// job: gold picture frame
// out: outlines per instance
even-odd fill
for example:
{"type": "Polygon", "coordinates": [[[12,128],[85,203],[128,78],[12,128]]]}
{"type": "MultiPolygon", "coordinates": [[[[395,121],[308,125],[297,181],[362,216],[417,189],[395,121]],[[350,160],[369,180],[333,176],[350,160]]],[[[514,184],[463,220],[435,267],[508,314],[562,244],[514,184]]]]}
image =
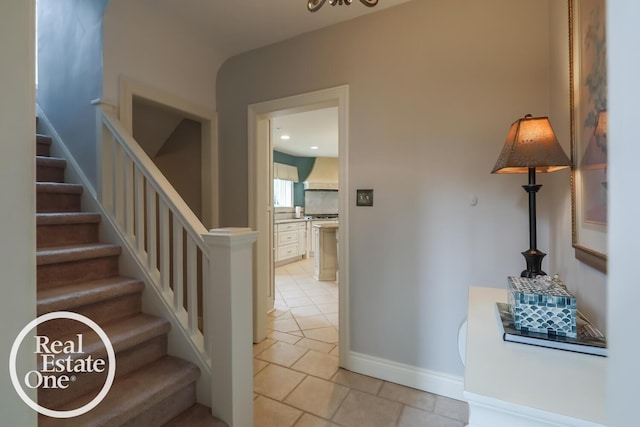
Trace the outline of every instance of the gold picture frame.
{"type": "Polygon", "coordinates": [[[569,12],[570,97],[571,119],[571,158],[573,165],[571,178],[572,210],[572,243],[578,260],[604,273],[607,273],[607,200],[608,196],[607,167],[607,88],[605,15],[606,11],[606,0],[568,0],[569,12]]]}

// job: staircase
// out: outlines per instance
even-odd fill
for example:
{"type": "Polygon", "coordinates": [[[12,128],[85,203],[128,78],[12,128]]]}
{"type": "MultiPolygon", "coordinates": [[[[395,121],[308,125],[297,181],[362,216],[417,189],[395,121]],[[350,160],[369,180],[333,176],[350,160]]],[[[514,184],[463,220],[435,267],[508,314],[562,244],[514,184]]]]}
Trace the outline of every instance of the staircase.
{"type": "MultiPolygon", "coordinates": [[[[51,138],[38,134],[36,155],[37,219],[37,315],[58,311],[69,311],[82,314],[100,325],[110,339],[116,354],[116,376],[110,391],[102,402],[89,412],[71,419],[61,419],[39,415],[39,426],[118,426],[221,427],[227,425],[212,417],[209,408],[196,403],[195,383],[200,374],[198,367],[186,361],[167,355],[167,335],[171,326],[167,320],[141,313],[141,295],[145,285],[141,281],[119,275],[118,260],[122,250],[119,246],[100,242],[98,229],[101,219],[100,214],[81,212],[82,186],[64,182],[65,160],[50,157],[51,138]]],[[[49,409],[64,411],[79,408],[94,398],[102,387],[106,376],[106,369],[102,376],[95,373],[78,373],[66,389],[38,389],[38,405],[49,409]]],[[[38,328],[38,336],[47,335],[50,340],[77,341],[77,333],[83,336],[83,358],[106,359],[106,350],[100,338],[81,323],[65,318],[42,323],[38,328]]],[[[55,358],[66,358],[68,354],[60,354],[55,358]]]]}

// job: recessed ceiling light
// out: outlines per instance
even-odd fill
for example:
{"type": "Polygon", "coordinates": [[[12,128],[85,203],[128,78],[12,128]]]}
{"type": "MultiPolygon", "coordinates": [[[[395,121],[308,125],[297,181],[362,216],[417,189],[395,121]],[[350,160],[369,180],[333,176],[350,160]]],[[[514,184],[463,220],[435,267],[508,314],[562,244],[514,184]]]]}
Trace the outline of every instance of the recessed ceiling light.
{"type": "Polygon", "coordinates": [[[284,134],[280,136],[280,139],[283,140],[288,140],[291,138],[289,137],[291,136],[284,134]]]}
{"type": "Polygon", "coordinates": [[[311,146],[310,149],[313,150],[317,150],[320,148],[317,146],[311,146]]]}

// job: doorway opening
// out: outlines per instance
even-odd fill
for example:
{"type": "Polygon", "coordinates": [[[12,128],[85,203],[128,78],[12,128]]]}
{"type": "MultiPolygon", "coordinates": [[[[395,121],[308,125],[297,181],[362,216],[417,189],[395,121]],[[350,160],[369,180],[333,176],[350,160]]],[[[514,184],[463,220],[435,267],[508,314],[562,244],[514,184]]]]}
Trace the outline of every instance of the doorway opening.
{"type": "MultiPolygon", "coordinates": [[[[273,309],[274,293],[274,255],[275,241],[274,230],[275,210],[273,204],[273,121],[280,117],[333,107],[337,107],[338,115],[338,159],[339,179],[338,202],[340,217],[340,225],[337,232],[337,257],[339,268],[338,304],[339,308],[339,348],[345,350],[349,348],[348,301],[348,154],[348,86],[338,87],[250,105],[248,109],[249,157],[249,226],[259,232],[260,236],[254,250],[254,342],[260,342],[266,338],[268,312],[273,309]]],[[[346,363],[345,351],[340,351],[340,365],[344,367],[346,363]]]]}

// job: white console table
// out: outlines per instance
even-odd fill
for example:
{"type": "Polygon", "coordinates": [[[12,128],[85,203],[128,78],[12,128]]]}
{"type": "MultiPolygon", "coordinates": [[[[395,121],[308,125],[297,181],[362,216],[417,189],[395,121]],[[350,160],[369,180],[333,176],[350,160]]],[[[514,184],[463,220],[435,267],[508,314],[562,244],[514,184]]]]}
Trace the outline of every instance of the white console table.
{"type": "Polygon", "coordinates": [[[504,289],[473,287],[469,291],[469,296],[464,395],[468,402],[470,410],[468,427],[555,427],[564,426],[588,427],[605,426],[606,370],[607,358],[502,341],[494,302],[506,302],[507,295],[504,289]]]}

